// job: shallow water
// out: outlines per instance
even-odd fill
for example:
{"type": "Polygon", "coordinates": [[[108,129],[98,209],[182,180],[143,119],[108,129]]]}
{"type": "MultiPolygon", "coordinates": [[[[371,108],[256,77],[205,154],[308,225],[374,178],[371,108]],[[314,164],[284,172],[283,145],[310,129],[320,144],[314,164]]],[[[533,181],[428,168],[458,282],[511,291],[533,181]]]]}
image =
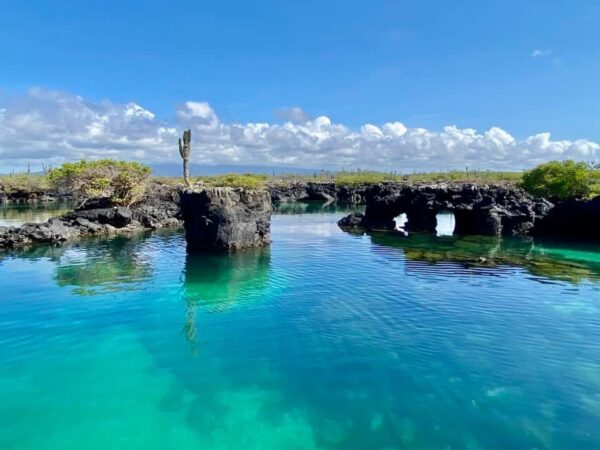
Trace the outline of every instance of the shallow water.
{"type": "Polygon", "coordinates": [[[176,233],[86,241],[59,248],[39,247],[0,258],[0,448],[5,449],[489,449],[598,449],[600,440],[600,248],[479,238],[347,234],[335,225],[343,213],[310,209],[287,209],[273,217],[271,249],[224,255],[186,256],[183,235],[176,233]]]}
{"type": "Polygon", "coordinates": [[[40,223],[44,222],[50,218],[62,215],[73,209],[74,203],[66,201],[61,202],[43,202],[31,204],[10,204],[0,205],[0,226],[19,226],[25,223],[40,223]]]}

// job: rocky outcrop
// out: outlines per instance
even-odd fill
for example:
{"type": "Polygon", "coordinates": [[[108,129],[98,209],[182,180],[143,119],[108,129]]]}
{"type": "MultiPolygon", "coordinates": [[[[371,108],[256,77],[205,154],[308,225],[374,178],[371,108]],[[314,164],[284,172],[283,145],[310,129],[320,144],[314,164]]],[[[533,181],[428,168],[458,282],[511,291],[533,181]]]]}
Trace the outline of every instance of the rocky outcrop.
{"type": "Polygon", "coordinates": [[[560,202],[542,219],[537,222],[534,229],[534,235],[539,236],[567,238],[577,240],[600,241],[600,195],[590,200],[574,199],[560,202]]]}
{"type": "Polygon", "coordinates": [[[158,185],[150,185],[141,201],[130,208],[120,206],[112,207],[107,199],[97,199],[86,202],[85,206],[74,211],[40,224],[28,224],[18,227],[0,227],[0,248],[8,248],[23,247],[39,243],[47,244],[58,243],[77,238],[89,236],[107,235],[119,233],[131,233],[151,229],[179,227],[181,225],[179,203],[179,194],[177,189],[158,185]]]}
{"type": "Polygon", "coordinates": [[[354,186],[337,185],[334,183],[321,183],[310,182],[306,183],[294,183],[287,185],[276,184],[268,186],[273,203],[312,202],[318,202],[329,203],[335,201],[342,203],[361,204],[365,202],[366,185],[354,186]]]}
{"type": "Polygon", "coordinates": [[[364,214],[359,212],[354,212],[344,217],[338,221],[338,225],[342,228],[349,229],[367,229],[372,228],[367,225],[364,214]]]}
{"type": "Polygon", "coordinates": [[[42,192],[20,191],[12,191],[8,192],[3,190],[2,186],[0,186],[0,204],[13,204],[38,203],[49,202],[64,201],[72,199],[70,195],[62,194],[55,192],[42,192]]]}
{"type": "Polygon", "coordinates": [[[455,234],[504,235],[513,236],[530,234],[536,221],[545,216],[554,206],[545,200],[531,197],[520,189],[500,186],[452,185],[445,184],[421,185],[380,184],[369,187],[365,192],[367,207],[364,215],[355,214],[342,219],[339,223],[340,227],[353,228],[391,230],[396,229],[395,217],[401,214],[406,214],[407,222],[400,225],[405,231],[434,233],[437,225],[436,214],[441,211],[454,212],[456,224],[455,234]]]}
{"type": "Polygon", "coordinates": [[[267,190],[247,190],[235,188],[219,188],[215,187],[198,190],[186,190],[181,193],[181,206],[185,229],[188,251],[203,251],[208,250],[225,251],[264,246],[270,244],[270,222],[272,210],[271,196],[267,190]]]}

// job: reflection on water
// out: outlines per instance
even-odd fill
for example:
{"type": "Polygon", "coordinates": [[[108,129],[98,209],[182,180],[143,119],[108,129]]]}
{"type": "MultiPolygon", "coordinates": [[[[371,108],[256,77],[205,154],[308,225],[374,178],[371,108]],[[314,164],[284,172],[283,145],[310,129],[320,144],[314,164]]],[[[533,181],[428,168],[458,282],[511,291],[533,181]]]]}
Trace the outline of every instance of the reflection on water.
{"type": "Polygon", "coordinates": [[[300,202],[296,203],[280,203],[274,206],[274,214],[297,214],[330,213],[344,213],[359,212],[364,210],[365,206],[331,202],[333,203],[311,202],[300,202]]]}
{"type": "MultiPolygon", "coordinates": [[[[98,295],[109,292],[121,292],[140,288],[140,283],[149,280],[153,274],[153,265],[151,260],[153,240],[149,240],[150,233],[140,233],[129,236],[124,235],[96,238],[86,238],[70,244],[58,245],[37,245],[24,248],[6,249],[0,253],[0,267],[10,261],[21,259],[36,261],[51,261],[53,269],[52,278],[58,286],[70,288],[73,293],[82,296],[98,295]]],[[[167,240],[176,234],[170,230],[157,234],[167,240]]]]}
{"type": "Polygon", "coordinates": [[[47,221],[49,218],[59,216],[72,210],[75,204],[71,202],[41,202],[30,204],[14,204],[0,205],[0,226],[19,226],[25,223],[41,223],[47,221]]]}
{"type": "Polygon", "coordinates": [[[201,307],[206,310],[216,312],[221,311],[250,302],[260,297],[268,279],[270,260],[270,249],[249,249],[228,254],[188,254],[185,261],[183,290],[186,303],[201,307]]]}
{"type": "Polygon", "coordinates": [[[199,253],[186,255],[183,277],[183,295],[187,306],[186,319],[183,331],[190,343],[196,343],[196,332],[195,317],[197,308],[210,312],[221,312],[261,300],[268,281],[270,262],[270,249],[249,249],[228,254],[210,253],[199,253]]]}
{"type": "Polygon", "coordinates": [[[152,274],[152,266],[142,251],[142,245],[144,241],[144,235],[131,236],[133,237],[117,236],[103,240],[86,240],[65,250],[56,267],[55,280],[59,286],[72,287],[74,292],[80,295],[96,295],[102,292],[117,291],[123,291],[135,288],[135,285],[150,278],[152,274]]]}
{"type": "Polygon", "coordinates": [[[58,247],[40,246],[0,255],[0,447],[19,450],[73,448],[181,449],[342,450],[387,449],[600,449],[600,275],[598,248],[505,239],[414,235],[407,238],[389,233],[355,234],[342,232],[335,223],[347,212],[306,212],[273,215],[271,249],[227,254],[186,255],[183,234],[176,232],[90,240],[58,247]]]}
{"type": "Polygon", "coordinates": [[[381,249],[392,248],[400,250],[407,262],[406,271],[413,270],[415,274],[422,272],[425,276],[436,273],[447,276],[452,275],[453,269],[448,263],[457,263],[463,269],[471,269],[472,274],[491,274],[506,267],[522,267],[534,275],[577,283],[583,281],[600,279],[600,244],[571,244],[567,245],[550,241],[535,241],[531,239],[517,239],[482,236],[434,236],[426,234],[415,234],[408,237],[393,233],[374,233],[370,234],[372,242],[382,248],[377,252],[383,254],[381,249]],[[421,264],[410,264],[411,260],[418,263],[429,263],[426,267],[421,264]]]}

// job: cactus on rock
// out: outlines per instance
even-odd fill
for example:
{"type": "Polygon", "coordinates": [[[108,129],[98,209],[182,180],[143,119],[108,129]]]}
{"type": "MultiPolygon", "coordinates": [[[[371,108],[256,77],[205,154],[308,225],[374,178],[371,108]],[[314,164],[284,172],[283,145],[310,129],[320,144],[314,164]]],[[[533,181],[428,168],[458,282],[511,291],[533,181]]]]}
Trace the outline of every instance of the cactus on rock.
{"type": "Polygon", "coordinates": [[[183,136],[183,141],[181,138],[178,140],[179,144],[179,150],[181,157],[183,160],[183,174],[185,183],[189,188],[191,185],[190,181],[189,164],[189,159],[191,148],[191,130],[189,129],[184,131],[183,136]]]}

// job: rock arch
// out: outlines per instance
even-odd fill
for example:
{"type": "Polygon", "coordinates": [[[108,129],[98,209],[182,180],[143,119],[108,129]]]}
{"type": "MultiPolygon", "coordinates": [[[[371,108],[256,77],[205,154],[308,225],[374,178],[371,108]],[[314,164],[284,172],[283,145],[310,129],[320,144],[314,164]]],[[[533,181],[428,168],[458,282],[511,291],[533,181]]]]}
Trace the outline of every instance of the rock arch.
{"type": "Polygon", "coordinates": [[[339,226],[369,229],[394,230],[396,226],[394,218],[402,214],[407,215],[406,230],[410,232],[420,232],[435,233],[437,222],[437,214],[441,211],[449,211],[455,215],[455,234],[502,235],[514,236],[528,234],[533,228],[535,220],[546,215],[553,205],[545,200],[531,197],[523,191],[515,187],[437,184],[433,185],[404,185],[382,184],[370,187],[365,194],[367,204],[365,214],[356,213],[341,220],[339,226]]]}

